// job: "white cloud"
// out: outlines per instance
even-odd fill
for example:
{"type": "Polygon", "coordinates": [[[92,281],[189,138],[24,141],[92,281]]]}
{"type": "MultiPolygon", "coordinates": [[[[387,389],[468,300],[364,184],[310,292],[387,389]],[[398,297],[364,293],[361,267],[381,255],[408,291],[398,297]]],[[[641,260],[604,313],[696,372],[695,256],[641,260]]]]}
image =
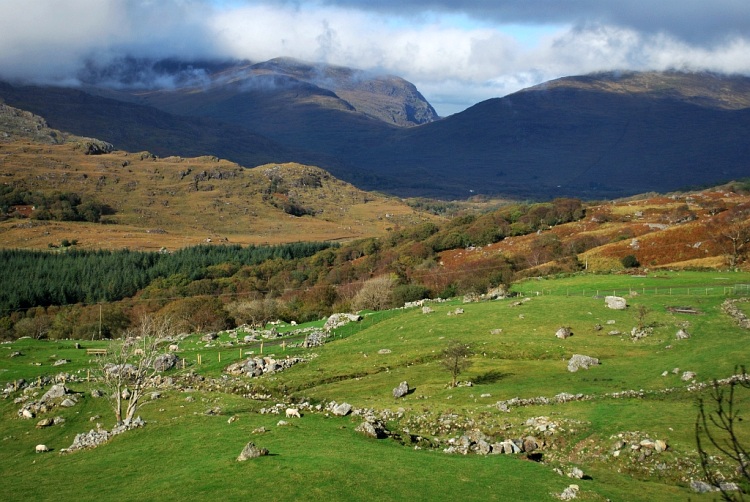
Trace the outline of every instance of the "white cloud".
{"type": "MultiPolygon", "coordinates": [[[[744,36],[724,14],[706,20],[716,32],[723,21],[732,35],[704,43],[679,37],[675,26],[658,29],[658,22],[677,7],[655,11],[651,22],[631,8],[604,10],[601,1],[578,0],[572,3],[570,16],[561,11],[551,17],[543,11],[541,2],[481,10],[484,2],[426,2],[447,8],[394,17],[386,8],[363,10],[350,1],[321,3],[301,1],[294,2],[170,0],[69,0],[62,4],[56,0],[3,0],[0,5],[0,78],[72,83],[86,59],[104,62],[119,57],[241,58],[257,61],[286,56],[396,74],[412,81],[443,115],[453,113],[481,100],[500,96],[548,79],[603,70],[623,69],[642,70],[675,68],[750,73],[750,36],[744,36]],[[584,11],[587,4],[594,13],[588,22],[584,11]],[[527,24],[537,19],[558,24],[527,24]],[[465,16],[456,8],[465,3],[465,16]],[[509,24],[498,24],[498,19],[507,19],[509,24]]],[[[678,20],[683,27],[699,18],[692,10],[678,20]]],[[[742,19],[748,9],[741,8],[735,16],[742,19]]],[[[412,10],[420,8],[420,1],[411,1],[412,10]]]]}

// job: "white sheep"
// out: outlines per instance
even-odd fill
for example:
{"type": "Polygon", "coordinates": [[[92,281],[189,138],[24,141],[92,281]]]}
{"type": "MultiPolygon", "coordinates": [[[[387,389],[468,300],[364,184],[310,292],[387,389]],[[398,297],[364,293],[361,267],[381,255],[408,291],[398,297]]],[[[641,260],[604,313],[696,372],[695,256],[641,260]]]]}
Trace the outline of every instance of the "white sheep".
{"type": "Polygon", "coordinates": [[[300,418],[301,418],[301,416],[298,409],[292,408],[287,408],[286,411],[286,417],[289,418],[293,417],[300,418]]]}
{"type": "Polygon", "coordinates": [[[37,446],[36,444],[35,451],[37,453],[41,453],[50,451],[50,450],[46,445],[42,444],[38,444],[37,446]]]}

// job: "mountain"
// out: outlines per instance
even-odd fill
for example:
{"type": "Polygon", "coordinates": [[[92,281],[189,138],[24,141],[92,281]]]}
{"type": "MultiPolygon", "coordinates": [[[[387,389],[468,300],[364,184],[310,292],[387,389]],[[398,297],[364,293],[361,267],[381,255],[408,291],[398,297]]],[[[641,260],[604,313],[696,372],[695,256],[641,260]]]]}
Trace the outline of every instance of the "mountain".
{"type": "Polygon", "coordinates": [[[440,121],[413,85],[394,77],[376,77],[354,70],[281,58],[262,63],[238,62],[191,65],[175,62],[149,66],[146,72],[136,62],[118,72],[92,72],[85,80],[86,90],[0,86],[0,97],[10,104],[42,115],[55,127],[85,136],[97,137],[129,150],[147,149],[160,155],[216,155],[251,167],[260,163],[293,161],[322,167],[337,177],[363,188],[404,196],[464,198],[473,194],[496,194],[519,198],[548,199],[563,195],[599,200],[652,191],[662,192],[742,178],[750,175],[750,78],[703,73],[669,72],[614,72],[562,78],[503,97],[485,101],[440,121]]]}

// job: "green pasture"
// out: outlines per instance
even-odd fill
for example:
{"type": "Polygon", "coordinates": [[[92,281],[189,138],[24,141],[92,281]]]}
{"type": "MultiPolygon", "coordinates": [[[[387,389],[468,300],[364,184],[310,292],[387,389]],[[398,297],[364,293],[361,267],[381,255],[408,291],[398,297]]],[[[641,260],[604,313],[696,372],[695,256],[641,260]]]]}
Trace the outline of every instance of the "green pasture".
{"type": "MultiPolygon", "coordinates": [[[[71,389],[85,393],[76,407],[49,412],[67,419],[64,424],[42,429],[18,417],[13,397],[0,401],[0,477],[4,500],[86,500],[115,498],[163,500],[260,497],[273,499],[390,500],[551,500],[571,483],[579,484],[581,500],[713,500],[716,496],[692,494],[688,481],[702,477],[697,461],[694,428],[698,398],[707,394],[691,390],[681,378],[684,371],[693,371],[701,383],[727,377],[750,360],[749,331],[742,329],[720,309],[725,298],[743,296],[734,285],[750,282],[748,273],[658,272],[647,277],[582,275],[549,280],[530,280],[513,287],[527,296],[472,303],[430,303],[431,314],[417,308],[368,313],[362,321],[337,329],[325,346],[308,349],[281,347],[280,340],[264,343],[263,355],[308,357],[309,361],[281,373],[247,381],[274,394],[273,400],[260,402],[229,394],[196,392],[164,391],[161,399],[146,402],[140,412],[148,426],[125,434],[96,449],[59,456],[58,451],[72,444],[75,434],[93,429],[95,421],[111,428],[113,419],[106,400],[89,397],[95,382],[70,383],[71,389]],[[442,440],[478,429],[497,441],[523,434],[528,418],[545,416],[562,424],[551,448],[544,450],[542,462],[529,461],[525,455],[446,455],[441,449],[419,449],[390,440],[372,440],[354,431],[362,418],[329,416],[321,412],[307,412],[287,426],[277,426],[280,416],[257,413],[286,394],[286,401],[339,402],[401,414],[388,427],[442,440]],[[669,450],[642,464],[630,456],[612,457],[610,449],[616,438],[624,433],[668,441],[669,450]],[[471,366],[458,378],[473,385],[450,388],[450,375],[440,363],[441,352],[452,339],[469,344],[474,352],[471,366]],[[562,393],[587,395],[585,401],[513,407],[501,412],[495,403],[516,398],[553,397],[562,393]],[[271,456],[240,463],[234,460],[248,440],[270,450],[271,456]],[[600,358],[601,365],[570,373],[566,363],[574,353],[600,358]],[[606,308],[605,288],[626,296],[629,307],[622,312],[606,308]],[[462,426],[447,435],[432,429],[443,416],[456,416],[462,426]],[[629,332],[640,320],[654,331],[650,336],[633,342],[629,332]],[[576,481],[553,472],[580,465],[588,478],[576,481]],[[413,392],[402,398],[393,398],[392,389],[405,379],[413,392]],[[570,327],[574,335],[564,341],[554,336],[561,326],[570,327]],[[34,454],[34,446],[42,442],[56,450],[46,454],[34,454]],[[640,397],[616,398],[613,393],[639,390],[640,397]],[[692,337],[679,341],[674,336],[681,327],[692,337]],[[217,416],[204,413],[213,407],[221,410],[217,416]],[[694,313],[673,312],[675,305],[694,313]],[[252,433],[261,426],[269,432],[252,433]]],[[[84,378],[96,365],[96,357],[86,356],[85,348],[106,347],[106,342],[55,342],[26,340],[0,345],[0,383],[66,371],[84,378]],[[63,357],[71,362],[58,368],[51,364],[63,357]]],[[[240,345],[223,333],[207,346],[196,333],[178,344],[186,366],[172,371],[218,377],[226,365],[261,351],[260,344],[240,345]]],[[[750,405],[748,392],[739,390],[736,404],[740,410],[750,405]]],[[[739,436],[750,444],[750,431],[743,421],[739,436]]]]}

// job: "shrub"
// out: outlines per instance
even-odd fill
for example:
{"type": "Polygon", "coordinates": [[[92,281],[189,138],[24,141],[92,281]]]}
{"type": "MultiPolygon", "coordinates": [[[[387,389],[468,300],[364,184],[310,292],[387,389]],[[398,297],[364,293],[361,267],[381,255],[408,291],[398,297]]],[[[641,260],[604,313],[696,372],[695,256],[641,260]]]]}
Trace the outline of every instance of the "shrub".
{"type": "Polygon", "coordinates": [[[640,264],[636,257],[633,255],[627,255],[620,260],[624,268],[636,268],[640,266],[640,264]]]}

